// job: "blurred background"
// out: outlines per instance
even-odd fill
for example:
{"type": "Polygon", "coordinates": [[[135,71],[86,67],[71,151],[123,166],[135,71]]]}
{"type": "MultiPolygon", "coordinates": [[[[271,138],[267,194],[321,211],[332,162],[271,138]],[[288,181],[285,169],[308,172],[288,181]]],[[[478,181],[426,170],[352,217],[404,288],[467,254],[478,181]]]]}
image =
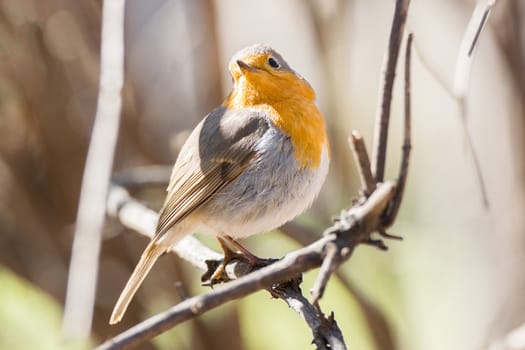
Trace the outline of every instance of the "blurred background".
{"type": "MultiPolygon", "coordinates": [[[[525,108],[525,4],[518,0],[499,0],[477,47],[467,99],[467,122],[480,163],[490,205],[484,208],[457,101],[451,93],[458,50],[475,2],[451,0],[412,0],[407,28],[415,33],[413,64],[413,149],[405,200],[392,233],[404,236],[404,242],[390,242],[386,253],[362,245],[341,270],[344,280],[332,279],[321,304],[326,313],[333,310],[350,349],[458,349],[488,349],[491,343],[525,321],[525,108]]],[[[257,41],[271,44],[317,91],[319,104],[327,120],[333,151],[330,175],[315,206],[296,221],[319,233],[342,208],[348,207],[360,187],[346,139],[352,129],[358,129],[371,145],[380,73],[392,17],[393,1],[339,0],[280,1],[202,0],[127,0],[126,5],[126,70],[121,127],[114,172],[138,166],[172,163],[189,130],[227,95],[232,83],[226,65],[234,52],[257,41]]],[[[80,183],[96,105],[99,67],[101,1],[33,0],[0,0],[0,349],[59,349],[61,320],[80,183]]],[[[111,328],[107,323],[114,303],[148,240],[108,220],[104,233],[92,338],[96,344],[189,296],[207,291],[199,285],[200,272],[174,256],[164,256],[156,265],[134,299],[123,322],[111,328]]],[[[140,347],[146,349],[310,349],[312,336],[303,322],[281,301],[271,300],[268,292],[260,292],[185,323],[140,347]]],[[[396,86],[390,135],[387,177],[396,177],[401,147],[403,89],[399,79],[396,86]]],[[[279,257],[300,246],[280,231],[247,239],[244,243],[259,256],[279,257]]],[[[133,188],[133,195],[156,210],[164,199],[164,187],[133,188]]],[[[306,274],[303,289],[307,294],[316,271],[306,274]]],[[[403,73],[401,58],[398,76],[403,73]]]]}

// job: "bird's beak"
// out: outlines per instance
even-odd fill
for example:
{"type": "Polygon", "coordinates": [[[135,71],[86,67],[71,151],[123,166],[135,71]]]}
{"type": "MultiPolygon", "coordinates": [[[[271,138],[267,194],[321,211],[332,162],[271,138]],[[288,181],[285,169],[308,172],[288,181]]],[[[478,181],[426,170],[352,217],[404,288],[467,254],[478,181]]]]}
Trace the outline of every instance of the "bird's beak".
{"type": "Polygon", "coordinates": [[[248,72],[252,72],[256,70],[257,69],[240,60],[237,60],[236,62],[240,70],[243,75],[248,72]]]}

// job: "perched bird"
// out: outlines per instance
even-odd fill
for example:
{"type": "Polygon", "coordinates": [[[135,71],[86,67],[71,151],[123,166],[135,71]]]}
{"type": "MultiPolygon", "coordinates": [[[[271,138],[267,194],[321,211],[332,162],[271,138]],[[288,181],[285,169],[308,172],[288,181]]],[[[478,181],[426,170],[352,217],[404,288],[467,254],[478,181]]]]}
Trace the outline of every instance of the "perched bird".
{"type": "MultiPolygon", "coordinates": [[[[315,93],[309,83],[294,71],[281,56],[269,46],[259,44],[244,49],[235,54],[230,62],[229,67],[234,83],[233,90],[222,104],[206,116],[194,129],[183,146],[175,163],[167,190],[167,196],[160,213],[155,235],[146,248],[120,296],[111,315],[110,324],[118,323],[122,318],[132,298],[157,259],[184,236],[197,232],[215,234],[226,254],[221,269],[226,264],[232,248],[246,255],[249,260],[258,259],[233,240],[274,229],[297,216],[309,207],[319,192],[327,174],[329,163],[329,145],[323,117],[315,103],[315,93]]],[[[217,270],[212,277],[212,281],[217,278],[217,270]]]]}

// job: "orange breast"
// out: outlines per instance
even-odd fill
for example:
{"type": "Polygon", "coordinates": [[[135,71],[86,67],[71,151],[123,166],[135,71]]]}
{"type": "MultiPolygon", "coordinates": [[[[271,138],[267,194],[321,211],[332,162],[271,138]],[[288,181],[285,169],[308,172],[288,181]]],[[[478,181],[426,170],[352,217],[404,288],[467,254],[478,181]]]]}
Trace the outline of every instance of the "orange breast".
{"type": "MultiPolygon", "coordinates": [[[[304,84],[305,91],[297,89],[298,84],[282,82],[279,90],[270,82],[258,81],[256,88],[242,77],[236,82],[235,89],[222,105],[232,109],[251,108],[259,108],[266,111],[277,128],[290,137],[295,150],[294,154],[302,167],[312,169],[319,167],[323,150],[325,146],[329,150],[329,145],[325,129],[325,123],[321,113],[314,102],[315,94],[308,84],[304,84]],[[276,90],[280,91],[279,95],[274,94],[276,90]],[[291,87],[287,92],[287,87],[291,87]]],[[[290,80],[298,78],[290,73],[290,80]]]]}
{"type": "Polygon", "coordinates": [[[312,102],[302,101],[286,101],[272,106],[277,113],[271,113],[274,124],[279,128],[287,135],[289,135],[295,150],[295,156],[302,166],[306,168],[313,169],[319,167],[324,147],[328,148],[328,142],[326,133],[324,120],[316,105],[312,102]]]}

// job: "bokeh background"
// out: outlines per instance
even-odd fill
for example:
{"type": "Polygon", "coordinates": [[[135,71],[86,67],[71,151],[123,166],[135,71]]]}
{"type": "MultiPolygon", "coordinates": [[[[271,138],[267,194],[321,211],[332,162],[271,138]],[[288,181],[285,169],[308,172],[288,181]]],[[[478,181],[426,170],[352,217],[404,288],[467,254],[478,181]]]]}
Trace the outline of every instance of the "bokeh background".
{"type": "MultiPolygon", "coordinates": [[[[412,0],[407,27],[416,36],[413,63],[413,150],[405,201],[392,232],[404,236],[403,242],[391,242],[387,253],[364,246],[341,268],[345,283],[333,278],[322,302],[324,311],[333,311],[351,349],[463,350],[483,349],[525,321],[525,176],[524,172],[525,94],[525,4],[518,0],[499,0],[477,47],[466,103],[466,120],[480,164],[490,204],[484,207],[457,100],[451,93],[458,49],[475,3],[471,1],[412,0]],[[371,306],[377,313],[375,320],[366,316],[371,306]]],[[[393,1],[339,0],[282,1],[200,0],[128,0],[126,4],[126,70],[121,127],[114,172],[138,166],[172,163],[189,130],[226,96],[232,84],[226,66],[233,52],[257,42],[271,43],[314,87],[329,127],[333,156],[329,177],[317,203],[297,221],[320,232],[340,209],[349,205],[359,189],[356,173],[346,139],[354,127],[371,143],[380,74],[392,16],[393,1]]],[[[33,0],[0,0],[0,349],[60,349],[60,326],[80,182],[96,106],[99,66],[101,1],[33,0]]],[[[121,324],[111,328],[107,323],[112,306],[148,240],[108,220],[104,233],[92,339],[96,344],[190,295],[206,292],[199,284],[200,272],[173,256],[162,257],[146,280],[121,324]]],[[[271,299],[267,292],[260,292],[189,321],[140,348],[144,349],[312,349],[310,331],[284,303],[271,299]]],[[[248,239],[245,245],[261,256],[279,257],[298,247],[296,242],[278,231],[248,239]]],[[[392,178],[397,174],[401,146],[402,86],[398,80],[395,92],[387,175],[392,178]]],[[[133,188],[133,195],[157,210],[164,199],[164,189],[160,187],[133,188]]],[[[303,289],[307,292],[316,274],[306,273],[303,289]]]]}

